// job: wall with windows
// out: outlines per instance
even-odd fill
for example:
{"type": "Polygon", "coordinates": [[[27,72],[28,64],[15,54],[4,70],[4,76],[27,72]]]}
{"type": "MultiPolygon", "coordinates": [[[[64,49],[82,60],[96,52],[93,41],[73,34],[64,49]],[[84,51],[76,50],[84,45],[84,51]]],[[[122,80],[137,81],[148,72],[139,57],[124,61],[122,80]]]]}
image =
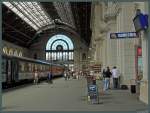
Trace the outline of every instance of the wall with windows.
{"type": "Polygon", "coordinates": [[[18,56],[30,57],[28,53],[29,53],[29,50],[26,48],[21,47],[11,43],[3,40],[2,46],[2,50],[4,54],[18,56]]]}
{"type": "Polygon", "coordinates": [[[140,89],[137,88],[137,92],[141,91],[139,97],[143,102],[148,103],[148,83],[147,76],[148,78],[147,58],[148,52],[146,35],[148,34],[146,33],[142,33],[141,35],[141,39],[137,37],[137,38],[114,39],[110,39],[110,33],[123,32],[135,32],[133,21],[134,16],[135,18],[136,11],[137,9],[141,9],[143,13],[147,13],[146,10],[148,10],[148,6],[146,2],[141,3],[143,2],[138,3],[134,2],[130,3],[131,2],[116,2],[100,3],[99,1],[99,4],[94,4],[93,13],[93,17],[91,22],[92,28],[92,43],[91,41],[92,49],[93,49],[97,50],[93,53],[93,60],[95,57],[96,61],[96,63],[99,59],[102,64],[103,68],[106,68],[108,65],[111,69],[113,66],[117,66],[117,67],[120,71],[121,75],[120,79],[120,83],[123,84],[130,86],[131,84],[135,84],[136,78],[137,77],[136,70],[136,53],[136,46],[142,46],[143,74],[143,76],[142,81],[140,85],[140,89]]]}
{"type": "Polygon", "coordinates": [[[50,60],[57,61],[64,61],[62,62],[67,61],[75,60],[73,59],[74,53],[74,48],[72,40],[68,37],[64,35],[58,35],[60,34],[56,35],[55,35],[51,37],[48,41],[46,45],[46,51],[45,49],[46,53],[46,60],[52,61],[50,60]]]}
{"type": "MultiPolygon", "coordinates": [[[[82,69],[83,66],[81,65],[85,65],[87,64],[85,59],[83,63],[82,58],[82,53],[86,53],[86,55],[88,51],[88,47],[82,42],[81,41],[80,37],[75,35],[64,32],[60,32],[56,33],[58,32],[54,33],[48,34],[42,36],[39,40],[39,41],[33,44],[32,45],[30,48],[31,51],[32,49],[32,52],[30,52],[30,56],[33,58],[35,53],[36,55],[37,53],[37,58],[40,59],[46,60],[44,59],[46,59],[46,51],[45,53],[46,45],[47,43],[50,38],[51,37],[57,34],[62,34],[67,36],[72,40],[74,48],[74,51],[71,52],[74,52],[72,56],[72,53],[70,53],[70,60],[73,59],[74,66],[71,65],[73,64],[70,64],[71,69],[73,67],[74,67],[74,70],[78,70],[77,71],[82,69]]],[[[56,59],[56,55],[54,53],[53,58],[54,59],[56,59]]],[[[68,65],[68,62],[66,62],[66,65],[68,65]]],[[[57,47],[56,45],[55,47],[57,47]]],[[[48,53],[47,55],[48,57],[48,53]]],[[[50,58],[49,56],[49,60],[50,58]]],[[[50,54],[49,55],[50,56],[50,54]]]]}

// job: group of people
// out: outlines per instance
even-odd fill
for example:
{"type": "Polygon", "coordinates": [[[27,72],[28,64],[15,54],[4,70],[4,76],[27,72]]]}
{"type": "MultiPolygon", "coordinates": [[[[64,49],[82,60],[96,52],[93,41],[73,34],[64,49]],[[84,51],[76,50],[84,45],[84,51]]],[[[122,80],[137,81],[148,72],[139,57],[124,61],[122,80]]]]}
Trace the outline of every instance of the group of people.
{"type": "MultiPolygon", "coordinates": [[[[39,82],[39,75],[37,69],[34,74],[34,84],[36,84],[36,86],[39,82]]],[[[48,83],[52,83],[52,73],[50,72],[48,72],[47,77],[47,81],[48,83]]]]}
{"type": "Polygon", "coordinates": [[[82,77],[84,76],[82,75],[84,75],[82,71],[75,71],[65,70],[64,72],[64,76],[65,80],[69,80],[70,78],[79,79],[82,77]]]}
{"type": "Polygon", "coordinates": [[[107,90],[110,89],[110,82],[112,78],[113,84],[113,88],[115,89],[119,88],[119,81],[120,75],[119,71],[115,65],[111,71],[109,67],[106,68],[108,69],[103,69],[102,76],[103,74],[104,86],[103,88],[105,92],[107,90]]]}
{"type": "Polygon", "coordinates": [[[71,75],[73,74],[68,70],[65,70],[64,72],[64,76],[65,80],[69,80],[71,75]]]}

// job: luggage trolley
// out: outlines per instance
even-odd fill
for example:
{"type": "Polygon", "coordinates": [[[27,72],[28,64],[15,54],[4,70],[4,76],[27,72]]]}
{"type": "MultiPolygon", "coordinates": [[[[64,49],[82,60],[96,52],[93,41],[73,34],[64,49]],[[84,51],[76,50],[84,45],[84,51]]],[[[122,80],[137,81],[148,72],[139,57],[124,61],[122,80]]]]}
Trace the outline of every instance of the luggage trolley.
{"type": "Polygon", "coordinates": [[[98,88],[96,84],[96,80],[91,76],[89,76],[87,77],[87,81],[88,95],[88,102],[91,102],[93,104],[99,104],[99,97],[98,88]]]}

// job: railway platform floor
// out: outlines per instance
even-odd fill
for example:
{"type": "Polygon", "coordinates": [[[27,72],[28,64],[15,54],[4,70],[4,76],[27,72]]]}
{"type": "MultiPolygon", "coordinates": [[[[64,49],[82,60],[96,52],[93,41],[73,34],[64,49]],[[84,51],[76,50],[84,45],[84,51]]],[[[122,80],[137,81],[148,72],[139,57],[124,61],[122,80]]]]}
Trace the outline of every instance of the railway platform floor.
{"type": "MultiPolygon", "coordinates": [[[[110,89],[107,93],[102,95],[100,92],[100,104],[89,104],[87,101],[87,88],[86,79],[83,78],[79,80],[75,79],[72,79],[65,81],[63,77],[58,79],[53,80],[53,84],[49,84],[45,82],[43,82],[38,85],[31,85],[26,87],[20,88],[2,93],[2,111],[137,111],[146,110],[148,106],[138,100],[136,94],[131,94],[129,90],[112,90],[110,89]]],[[[96,83],[101,84],[101,81],[96,83]]]]}

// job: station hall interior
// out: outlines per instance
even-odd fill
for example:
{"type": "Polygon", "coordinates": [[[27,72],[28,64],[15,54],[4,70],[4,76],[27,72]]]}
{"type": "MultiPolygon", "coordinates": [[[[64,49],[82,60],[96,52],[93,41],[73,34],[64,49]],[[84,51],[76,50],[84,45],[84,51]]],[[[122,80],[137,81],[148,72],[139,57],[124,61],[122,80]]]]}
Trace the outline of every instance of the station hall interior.
{"type": "Polygon", "coordinates": [[[145,1],[145,2],[84,2],[33,2],[15,2],[1,2],[2,12],[2,66],[2,110],[7,111],[78,111],[126,111],[143,110],[147,109],[148,103],[148,53],[148,36],[149,32],[148,25],[148,11],[149,3],[145,1]],[[113,89],[114,81],[111,76],[109,83],[110,88],[106,91],[102,90],[105,86],[103,73],[103,69],[109,67],[111,72],[116,65],[119,75],[118,83],[119,87],[118,89],[113,89]],[[91,104],[93,99],[89,100],[88,77],[91,77],[98,89],[98,97],[100,104],[91,104]],[[52,73],[52,83],[48,84],[47,81],[47,76],[52,73]],[[35,84],[33,83],[38,79],[34,79],[37,73],[39,83],[35,84]],[[65,74],[69,73],[69,77],[66,81],[65,74]]]}

